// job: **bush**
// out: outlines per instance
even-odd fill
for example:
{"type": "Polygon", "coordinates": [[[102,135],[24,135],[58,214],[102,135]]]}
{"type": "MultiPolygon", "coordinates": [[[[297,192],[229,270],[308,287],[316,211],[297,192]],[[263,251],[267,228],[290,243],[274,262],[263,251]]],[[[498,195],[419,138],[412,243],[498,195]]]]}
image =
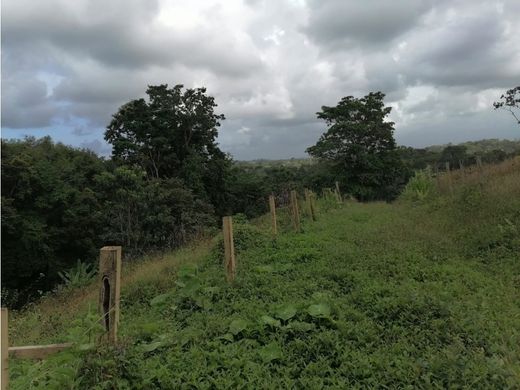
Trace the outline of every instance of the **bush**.
{"type": "Polygon", "coordinates": [[[426,169],[424,170],[416,171],[415,175],[410,180],[407,184],[401,196],[404,199],[414,201],[422,201],[432,195],[435,189],[435,186],[430,169],[426,169]]]}
{"type": "Polygon", "coordinates": [[[76,266],[66,271],[58,271],[58,274],[63,283],[68,287],[71,288],[81,287],[87,285],[92,279],[96,273],[96,271],[91,264],[83,263],[78,259],[76,266]]]}

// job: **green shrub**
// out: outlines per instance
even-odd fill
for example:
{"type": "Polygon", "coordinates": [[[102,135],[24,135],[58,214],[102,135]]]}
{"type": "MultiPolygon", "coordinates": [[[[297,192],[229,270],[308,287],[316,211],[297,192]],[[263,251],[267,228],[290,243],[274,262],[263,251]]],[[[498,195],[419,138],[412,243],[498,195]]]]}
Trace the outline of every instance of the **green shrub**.
{"type": "Polygon", "coordinates": [[[92,264],[83,263],[78,258],[76,266],[66,271],[58,272],[58,274],[61,280],[67,287],[71,288],[75,288],[84,286],[88,284],[93,278],[96,275],[97,271],[93,268],[92,264]]]}
{"type": "Polygon", "coordinates": [[[422,170],[416,172],[414,177],[411,178],[407,184],[401,196],[404,199],[414,201],[421,201],[432,195],[435,188],[434,181],[432,177],[430,169],[422,170]]]}

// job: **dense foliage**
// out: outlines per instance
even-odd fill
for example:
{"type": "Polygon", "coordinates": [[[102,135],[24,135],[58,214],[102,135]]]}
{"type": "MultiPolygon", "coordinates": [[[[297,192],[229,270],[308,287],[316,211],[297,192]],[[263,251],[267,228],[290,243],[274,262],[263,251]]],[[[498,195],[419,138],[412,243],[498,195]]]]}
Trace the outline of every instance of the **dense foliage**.
{"type": "Polygon", "coordinates": [[[382,199],[390,200],[396,197],[406,180],[406,173],[398,153],[393,133],[394,129],[394,123],[386,120],[392,107],[385,107],[383,100],[385,95],[379,91],[360,98],[349,96],[344,98],[334,107],[323,106],[322,111],[317,113],[318,118],[325,120],[328,128],[315,145],[307,149],[308,153],[312,156],[328,162],[332,168],[343,180],[349,187],[349,192],[361,200],[369,200],[382,199]]]}
{"type": "Polygon", "coordinates": [[[134,256],[150,249],[165,249],[179,246],[206,227],[216,223],[212,205],[197,197],[178,179],[147,179],[145,173],[138,167],[118,166],[103,160],[91,152],[76,149],[60,144],[54,144],[48,137],[37,140],[29,138],[22,141],[2,141],[2,303],[11,306],[18,306],[53,288],[60,280],[59,273],[74,267],[77,261],[91,263],[95,261],[100,247],[104,245],[124,245],[126,255],[134,256]]]}
{"type": "Polygon", "coordinates": [[[76,150],[61,144],[54,144],[48,137],[39,140],[29,139],[22,141],[2,142],[2,158],[1,162],[2,180],[1,192],[2,198],[2,292],[3,304],[15,304],[24,302],[39,291],[47,291],[59,280],[58,273],[75,263],[77,259],[91,261],[96,254],[96,250],[102,243],[98,233],[102,226],[102,209],[96,184],[96,176],[105,170],[105,163],[94,154],[87,151],[76,150]]]}

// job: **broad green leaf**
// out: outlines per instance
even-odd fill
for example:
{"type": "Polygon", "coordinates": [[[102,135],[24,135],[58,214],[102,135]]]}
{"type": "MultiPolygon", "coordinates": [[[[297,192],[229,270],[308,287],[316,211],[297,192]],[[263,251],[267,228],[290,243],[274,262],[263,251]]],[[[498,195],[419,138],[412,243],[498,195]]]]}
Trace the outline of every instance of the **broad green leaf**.
{"type": "Polygon", "coordinates": [[[307,310],[308,314],[316,318],[330,318],[331,309],[328,305],[323,303],[318,303],[320,304],[310,305],[307,310]]]}
{"type": "Polygon", "coordinates": [[[236,336],[237,335],[241,332],[246,329],[248,324],[245,320],[241,319],[234,319],[229,326],[229,332],[236,336]]]}
{"type": "Polygon", "coordinates": [[[295,330],[293,331],[300,332],[307,332],[312,330],[315,329],[315,325],[312,323],[302,322],[298,321],[294,321],[285,327],[288,329],[295,330]]]}
{"type": "Polygon", "coordinates": [[[280,327],[281,324],[280,321],[270,316],[266,315],[262,315],[260,318],[260,323],[266,325],[268,325],[274,327],[280,327]]]}
{"type": "Polygon", "coordinates": [[[195,294],[200,288],[200,283],[197,279],[194,279],[186,281],[185,286],[178,292],[182,295],[186,297],[193,297],[195,294]]]}
{"type": "Polygon", "coordinates": [[[263,265],[255,267],[255,270],[262,273],[270,273],[274,271],[274,267],[271,265],[263,265]]]}
{"type": "Polygon", "coordinates": [[[145,352],[151,352],[159,348],[164,346],[166,344],[162,341],[157,341],[147,344],[142,344],[141,347],[142,351],[145,352]]]}
{"type": "Polygon", "coordinates": [[[166,294],[161,294],[155,297],[150,301],[150,305],[153,306],[157,306],[162,305],[166,303],[170,300],[170,298],[172,295],[172,293],[164,293],[166,294]]]}
{"type": "Polygon", "coordinates": [[[317,302],[321,302],[326,301],[329,297],[327,293],[321,292],[314,292],[312,296],[313,301],[317,302]]]}
{"type": "Polygon", "coordinates": [[[271,342],[271,343],[263,347],[259,350],[259,354],[261,358],[264,363],[268,363],[274,360],[280,359],[283,357],[283,353],[279,345],[275,342],[271,342]]]}
{"type": "Polygon", "coordinates": [[[213,305],[210,299],[206,297],[197,297],[195,300],[196,305],[199,307],[204,309],[205,310],[209,310],[213,305]]]}
{"type": "Polygon", "coordinates": [[[233,334],[229,333],[227,333],[222,336],[218,337],[218,339],[223,340],[230,341],[228,342],[233,342],[234,340],[233,334]]]}
{"type": "Polygon", "coordinates": [[[275,316],[280,319],[286,321],[290,319],[296,315],[297,311],[297,309],[292,305],[285,305],[281,307],[276,311],[275,316]]]}
{"type": "Polygon", "coordinates": [[[78,350],[81,351],[88,351],[94,349],[96,345],[95,343],[88,343],[86,344],[81,344],[78,346],[78,350]]]}

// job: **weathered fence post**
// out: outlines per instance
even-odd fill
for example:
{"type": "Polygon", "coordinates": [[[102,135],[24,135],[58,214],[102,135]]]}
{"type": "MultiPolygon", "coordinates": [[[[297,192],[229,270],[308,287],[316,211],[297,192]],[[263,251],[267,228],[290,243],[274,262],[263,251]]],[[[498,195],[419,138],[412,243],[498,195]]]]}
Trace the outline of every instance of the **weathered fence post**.
{"type": "Polygon", "coordinates": [[[310,194],[311,208],[311,213],[314,221],[316,221],[316,208],[315,204],[316,194],[312,191],[311,190],[309,196],[310,194]]]}
{"type": "Polygon", "coordinates": [[[100,283],[99,310],[102,317],[102,324],[106,331],[109,343],[117,343],[117,335],[120,313],[120,286],[121,266],[121,254],[122,250],[121,246],[107,246],[100,249],[100,258],[99,273],[100,283]]]}
{"type": "Polygon", "coordinates": [[[292,216],[293,224],[295,231],[299,232],[300,230],[300,218],[298,204],[297,194],[295,190],[291,190],[291,212],[292,216]]]}
{"type": "Polygon", "coordinates": [[[9,348],[8,325],[8,308],[1,308],[1,371],[1,390],[7,390],[9,383],[9,359],[8,361],[9,353],[8,348],[9,348]]]}
{"type": "Polygon", "coordinates": [[[312,220],[314,221],[316,220],[314,207],[313,206],[313,202],[311,190],[305,189],[305,200],[308,208],[309,214],[312,220]]]}
{"type": "Polygon", "coordinates": [[[448,183],[449,191],[452,192],[453,192],[452,183],[452,179],[450,167],[450,163],[448,162],[445,163],[446,175],[448,183]]]}
{"type": "Polygon", "coordinates": [[[482,161],[481,156],[476,156],[476,160],[477,166],[480,172],[482,169],[482,161]]]}
{"type": "Polygon", "coordinates": [[[270,211],[272,226],[273,236],[277,236],[277,228],[276,209],[275,199],[274,195],[270,195],[269,198],[269,203],[270,211]]]}
{"type": "Polygon", "coordinates": [[[335,192],[336,198],[338,203],[342,203],[342,198],[340,190],[339,183],[337,180],[335,183],[335,192]]]}
{"type": "Polygon", "coordinates": [[[234,246],[232,220],[232,216],[224,216],[223,219],[223,231],[224,243],[225,267],[227,279],[230,283],[234,280],[236,271],[236,266],[234,248],[234,246]]]}

